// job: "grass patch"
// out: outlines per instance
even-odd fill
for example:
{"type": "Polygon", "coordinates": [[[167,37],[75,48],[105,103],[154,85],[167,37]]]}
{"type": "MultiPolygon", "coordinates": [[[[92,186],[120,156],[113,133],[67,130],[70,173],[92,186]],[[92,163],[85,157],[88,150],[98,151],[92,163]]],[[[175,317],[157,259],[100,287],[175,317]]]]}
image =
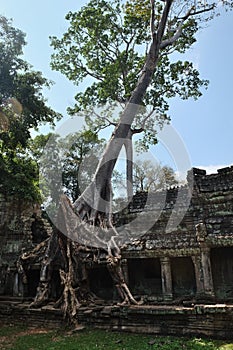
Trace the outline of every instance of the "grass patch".
{"type": "Polygon", "coordinates": [[[52,331],[44,329],[30,329],[22,327],[8,326],[0,327],[0,349],[3,350],[85,350],[233,350],[233,343],[226,341],[219,341],[200,338],[182,338],[132,334],[107,331],[86,329],[73,334],[71,334],[62,329],[63,330],[52,331]]]}

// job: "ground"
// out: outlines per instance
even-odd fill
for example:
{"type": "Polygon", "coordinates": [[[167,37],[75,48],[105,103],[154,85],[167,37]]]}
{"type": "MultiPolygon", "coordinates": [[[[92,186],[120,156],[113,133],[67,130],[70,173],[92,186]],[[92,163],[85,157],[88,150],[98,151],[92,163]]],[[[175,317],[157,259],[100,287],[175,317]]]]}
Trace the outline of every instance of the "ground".
{"type": "Polygon", "coordinates": [[[233,342],[220,340],[212,340],[197,338],[187,338],[165,337],[133,334],[87,329],[74,333],[68,329],[52,330],[37,328],[32,329],[18,326],[0,324],[0,350],[58,350],[62,349],[71,350],[127,350],[180,350],[233,350],[233,342]]]}

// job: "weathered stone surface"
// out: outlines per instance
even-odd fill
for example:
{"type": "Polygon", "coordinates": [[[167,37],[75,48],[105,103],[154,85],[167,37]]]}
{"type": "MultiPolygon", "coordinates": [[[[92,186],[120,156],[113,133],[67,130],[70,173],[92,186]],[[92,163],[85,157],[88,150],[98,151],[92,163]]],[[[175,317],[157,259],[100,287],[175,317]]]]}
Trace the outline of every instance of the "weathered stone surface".
{"type": "Polygon", "coordinates": [[[12,294],[20,295],[22,291],[19,290],[16,263],[18,258],[24,251],[32,248],[37,243],[46,237],[52,230],[47,221],[43,217],[39,206],[30,202],[24,202],[19,199],[16,199],[12,197],[6,197],[0,193],[0,243],[1,241],[0,250],[0,295],[3,294],[14,295],[12,294]]]}
{"type": "MultiPolygon", "coordinates": [[[[232,271],[233,265],[233,248],[232,251],[232,258],[224,258],[224,250],[233,247],[233,167],[219,169],[217,174],[206,175],[204,170],[193,168],[187,173],[188,184],[180,188],[169,189],[166,193],[162,192],[150,194],[149,199],[147,193],[137,193],[122,216],[118,214],[116,218],[117,225],[133,222],[138,214],[145,211],[152,212],[156,219],[149,231],[141,237],[131,241],[123,252],[124,259],[140,259],[143,266],[146,259],[170,257],[170,269],[176,271],[179,260],[173,260],[177,258],[191,258],[193,263],[190,273],[194,273],[193,291],[196,296],[218,298],[231,301],[233,294],[228,291],[233,289],[233,281],[228,271],[232,271]],[[182,211],[186,213],[182,221],[170,231],[166,229],[172,214],[175,219],[182,211]],[[186,211],[187,200],[191,190],[192,196],[186,211]],[[219,261],[215,263],[217,247],[219,254],[219,261]],[[222,278],[217,278],[217,270],[222,278]]],[[[180,270],[180,290],[186,283],[184,271],[180,270]]],[[[174,294],[175,283],[172,279],[172,289],[174,294]]],[[[148,290],[149,279],[144,279],[148,290]]],[[[153,278],[150,285],[153,290],[153,278]]],[[[161,286],[164,281],[161,277],[161,286]]],[[[164,269],[161,264],[161,272],[164,269]]]]}
{"type": "MultiPolygon", "coordinates": [[[[80,320],[102,327],[106,327],[106,321],[112,329],[144,331],[165,334],[169,326],[173,335],[179,328],[180,334],[199,334],[212,335],[215,328],[220,336],[225,336],[229,329],[233,325],[231,304],[233,300],[233,281],[232,277],[233,265],[233,166],[228,168],[219,170],[217,174],[207,175],[203,170],[194,168],[188,174],[188,184],[180,188],[174,188],[148,195],[147,193],[137,193],[130,204],[122,212],[115,215],[115,222],[118,227],[131,223],[131,230],[143,231],[145,220],[134,221],[140,213],[146,213],[146,219],[154,221],[149,230],[140,236],[130,237],[132,232],[128,232],[129,238],[122,252],[124,262],[123,270],[130,287],[137,299],[141,298],[151,306],[139,308],[115,308],[108,307],[83,311],[79,314],[80,320]],[[175,223],[176,217],[182,212],[186,213],[180,223],[168,229],[168,221],[175,223]],[[225,303],[229,304],[206,307],[196,304],[204,301],[211,303],[225,303]],[[181,307],[182,303],[198,306],[189,308],[181,307]],[[169,309],[163,305],[178,305],[169,309]],[[191,198],[188,207],[187,202],[191,193],[191,198]],[[137,321],[139,314],[144,316],[137,321]]],[[[0,237],[1,241],[0,252],[0,294],[5,294],[25,297],[27,294],[20,283],[15,264],[23,249],[29,249],[46,237],[52,229],[44,219],[38,207],[28,203],[24,203],[0,196],[0,237]]],[[[94,271],[89,271],[95,278],[95,293],[113,298],[116,294],[107,275],[106,267],[103,263],[94,271]],[[102,293],[105,288],[107,293],[102,293]]],[[[35,292],[39,274],[38,266],[31,266],[29,272],[29,278],[31,294],[35,292]]]]}
{"type": "MultiPolygon", "coordinates": [[[[166,335],[176,335],[188,336],[192,335],[216,338],[232,339],[233,335],[233,306],[224,304],[214,304],[210,305],[200,304],[196,304],[189,307],[183,306],[140,306],[122,307],[116,306],[94,307],[91,309],[84,307],[80,308],[77,316],[79,325],[86,325],[96,328],[120,331],[166,335]]],[[[44,307],[41,309],[30,309],[28,304],[22,304],[16,301],[0,301],[0,322],[15,324],[23,324],[30,327],[44,327],[53,329],[65,326],[62,312],[51,307],[44,307]]]]}

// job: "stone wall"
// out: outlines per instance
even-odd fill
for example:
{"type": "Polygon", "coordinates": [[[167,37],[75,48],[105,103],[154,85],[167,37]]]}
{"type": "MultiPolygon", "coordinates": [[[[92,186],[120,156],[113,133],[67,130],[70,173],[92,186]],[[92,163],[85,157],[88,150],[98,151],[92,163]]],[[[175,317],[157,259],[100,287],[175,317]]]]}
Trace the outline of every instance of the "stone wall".
{"type": "MultiPolygon", "coordinates": [[[[221,169],[215,174],[207,175],[204,170],[193,168],[188,173],[188,184],[179,188],[175,188],[151,194],[143,193],[138,193],[134,196],[133,200],[122,212],[115,215],[115,221],[118,228],[122,228],[122,238],[125,246],[122,252],[125,277],[136,297],[142,298],[149,303],[167,303],[182,302],[189,300],[233,301],[233,280],[232,276],[233,262],[233,167],[221,169]],[[185,214],[181,221],[176,222],[181,213],[185,214]]],[[[16,262],[23,249],[29,249],[46,237],[51,228],[41,214],[39,206],[34,205],[0,195],[0,237],[1,241],[0,252],[0,294],[21,295],[25,292],[20,289],[16,267],[16,262]]],[[[90,279],[96,283],[91,283],[92,290],[102,298],[110,299],[116,295],[111,283],[106,266],[102,264],[89,271],[90,279]]],[[[29,273],[29,294],[33,297],[39,277],[39,266],[35,267],[31,266],[29,273]]]]}
{"type": "MultiPolygon", "coordinates": [[[[233,313],[232,309],[233,291],[233,167],[218,170],[216,174],[206,175],[205,171],[193,168],[188,174],[188,184],[180,188],[175,188],[151,194],[139,193],[135,195],[132,202],[122,212],[115,215],[115,222],[122,235],[122,242],[126,243],[122,252],[122,265],[126,280],[135,297],[144,299],[144,304],[139,306],[125,307],[100,305],[92,308],[81,308],[78,313],[78,322],[101,328],[162,334],[201,335],[220,337],[232,337],[233,313]],[[182,212],[185,216],[177,223],[177,219],[182,212]]],[[[9,302],[9,295],[16,297],[34,296],[39,278],[39,266],[30,266],[28,273],[28,291],[23,290],[16,267],[16,261],[24,249],[29,250],[51,233],[51,227],[44,218],[38,206],[0,195],[0,294],[8,296],[0,296],[0,320],[7,318],[12,322],[23,322],[38,325],[59,325],[63,324],[61,311],[50,309],[29,310],[27,305],[15,301],[9,302]]],[[[115,299],[117,294],[105,265],[103,261],[89,270],[90,284],[91,290],[104,301],[115,299]]]]}
{"type": "MultiPolygon", "coordinates": [[[[200,304],[191,306],[151,306],[146,305],[136,306],[103,305],[87,307],[81,307],[78,311],[77,318],[79,325],[108,330],[113,331],[144,333],[156,335],[191,336],[202,336],[214,338],[233,339],[233,312],[232,305],[226,305],[222,304],[214,305],[206,305],[200,304]]],[[[8,300],[6,301],[0,300],[0,323],[7,323],[32,327],[42,327],[54,329],[67,326],[63,317],[62,311],[49,306],[35,309],[29,308],[29,304],[8,300]]]]}
{"type": "Polygon", "coordinates": [[[22,253],[25,250],[31,249],[34,245],[46,237],[49,232],[51,232],[51,228],[46,220],[42,217],[40,208],[38,204],[34,204],[0,194],[0,243],[1,241],[0,250],[0,294],[16,295],[20,294],[18,283],[18,276],[16,264],[18,258],[22,253]]]}
{"type": "Polygon", "coordinates": [[[190,170],[187,177],[188,184],[180,188],[174,188],[166,191],[148,195],[147,193],[138,193],[122,214],[116,217],[117,226],[130,224],[133,236],[128,239],[129,243],[122,253],[125,260],[125,270],[129,280],[131,288],[135,289],[135,277],[130,277],[134,273],[140,275],[140,285],[136,290],[144,292],[143,298],[156,301],[161,300],[166,301],[179,299],[184,300],[188,298],[210,300],[233,301],[233,279],[232,275],[233,261],[233,167],[221,169],[215,174],[207,175],[204,170],[194,168],[190,170]],[[143,232],[143,227],[151,221],[150,229],[144,234],[134,237],[133,232],[143,232]],[[176,223],[176,219],[182,212],[186,214],[181,221],[176,223]],[[141,215],[141,220],[135,219],[141,215]],[[173,221],[175,224],[172,228],[173,221]]]}

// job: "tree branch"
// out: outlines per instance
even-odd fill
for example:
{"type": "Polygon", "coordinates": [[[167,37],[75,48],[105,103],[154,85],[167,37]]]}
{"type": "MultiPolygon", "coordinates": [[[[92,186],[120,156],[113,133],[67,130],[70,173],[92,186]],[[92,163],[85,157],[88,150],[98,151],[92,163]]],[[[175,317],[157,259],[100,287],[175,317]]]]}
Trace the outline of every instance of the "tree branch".
{"type": "Polygon", "coordinates": [[[213,4],[208,8],[206,8],[202,10],[197,11],[196,12],[194,7],[191,7],[189,11],[187,12],[185,16],[179,18],[177,19],[182,21],[181,22],[176,32],[172,38],[167,39],[161,42],[160,49],[163,49],[171,45],[178,40],[182,33],[182,28],[184,23],[189,17],[197,15],[203,13],[208,12],[214,9],[215,5],[213,4]]]}
{"type": "Polygon", "coordinates": [[[89,75],[97,80],[101,81],[105,81],[104,80],[101,76],[95,74],[87,69],[86,67],[82,66],[81,68],[89,75]]]}
{"type": "Polygon", "coordinates": [[[160,49],[162,49],[166,48],[166,47],[171,45],[178,40],[182,33],[182,29],[184,22],[188,19],[191,14],[192,9],[193,11],[193,6],[182,19],[181,23],[180,23],[176,32],[173,37],[162,41],[161,46],[160,44],[160,49]]]}
{"type": "Polygon", "coordinates": [[[143,132],[145,129],[145,125],[146,121],[151,117],[151,115],[154,113],[155,109],[154,107],[147,116],[143,119],[141,128],[133,129],[132,132],[133,135],[139,133],[143,132]]]}
{"type": "MultiPolygon", "coordinates": [[[[189,14],[189,16],[193,16],[207,12],[211,11],[217,6],[214,3],[208,7],[198,11],[195,11],[189,14]]],[[[184,20],[182,19],[187,19],[186,15],[187,16],[186,14],[184,17],[177,18],[178,20],[180,19],[184,20]]],[[[196,9],[194,8],[190,9],[192,10],[196,9]]]]}
{"type": "Polygon", "coordinates": [[[99,118],[108,122],[110,124],[106,126],[108,126],[113,125],[111,126],[115,126],[118,124],[116,123],[115,123],[109,120],[107,117],[99,115],[98,113],[94,111],[94,108],[93,111],[92,111],[95,116],[99,118]]]}
{"type": "Polygon", "coordinates": [[[150,20],[151,34],[153,40],[153,36],[155,32],[155,9],[154,11],[155,0],[150,0],[151,4],[151,16],[150,20]]]}
{"type": "MultiPolygon", "coordinates": [[[[157,33],[154,33],[153,37],[147,57],[143,68],[140,75],[136,86],[131,95],[129,100],[129,104],[134,105],[140,105],[143,97],[149,85],[156,67],[158,60],[162,38],[164,34],[169,13],[173,0],[167,0],[162,14],[161,20],[160,20],[157,33]]],[[[125,112],[127,112],[127,108],[126,106],[125,112]]],[[[134,118],[132,115],[132,120],[134,118]]]]}
{"type": "Polygon", "coordinates": [[[159,43],[161,41],[165,30],[168,17],[171,6],[172,6],[173,0],[166,0],[166,3],[163,12],[162,17],[160,21],[157,33],[157,39],[159,43]]]}
{"type": "Polygon", "coordinates": [[[133,134],[131,129],[130,129],[124,143],[126,155],[126,177],[127,195],[128,199],[132,198],[133,194],[133,155],[132,136],[133,134]]]}

